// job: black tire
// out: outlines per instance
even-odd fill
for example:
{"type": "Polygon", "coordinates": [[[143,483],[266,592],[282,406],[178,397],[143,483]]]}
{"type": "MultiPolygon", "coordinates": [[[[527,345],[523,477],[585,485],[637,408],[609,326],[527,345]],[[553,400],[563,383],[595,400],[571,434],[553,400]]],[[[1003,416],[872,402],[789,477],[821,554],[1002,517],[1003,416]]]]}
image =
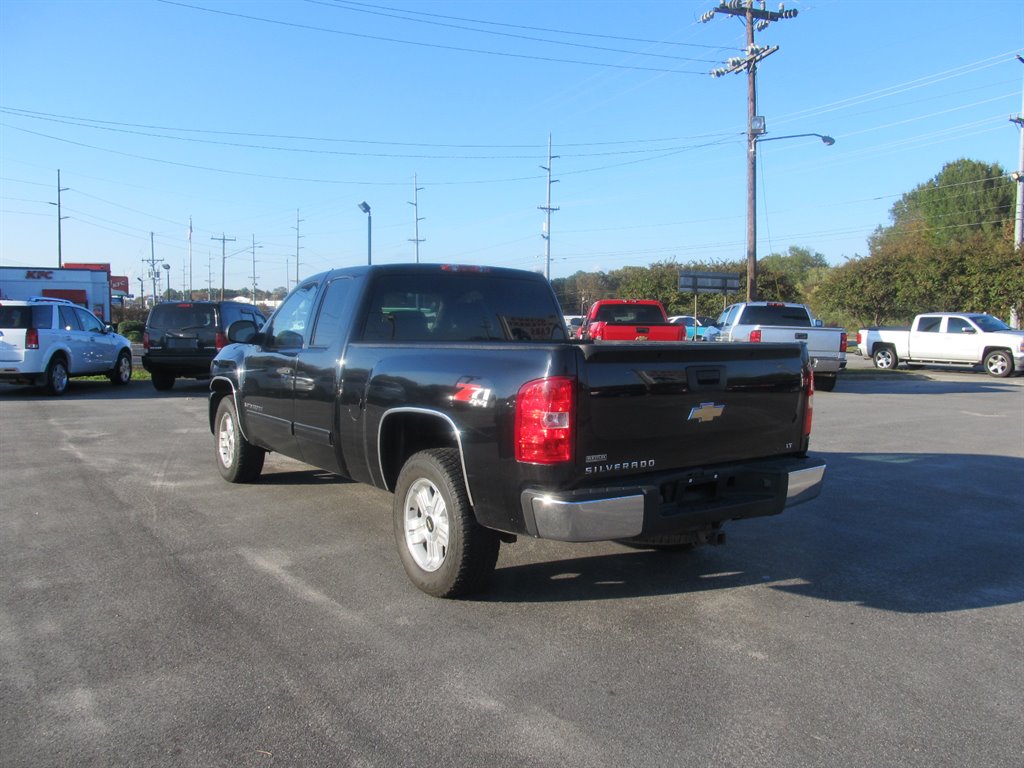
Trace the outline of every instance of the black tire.
{"type": "Polygon", "coordinates": [[[44,388],[47,393],[51,395],[58,396],[63,395],[67,390],[70,379],[66,361],[61,354],[53,357],[47,367],[45,374],[44,388]]]}
{"type": "Polygon", "coordinates": [[[155,371],[151,375],[152,383],[155,389],[159,391],[166,391],[171,389],[174,385],[175,378],[173,374],[155,371]]]}
{"type": "Polygon", "coordinates": [[[875,367],[884,370],[891,370],[896,368],[899,363],[899,359],[893,347],[887,346],[881,346],[876,348],[872,356],[875,367]]]}
{"type": "Polygon", "coordinates": [[[814,378],[814,389],[817,391],[830,392],[834,390],[837,382],[837,375],[821,375],[814,378]]]}
{"type": "Polygon", "coordinates": [[[224,479],[233,483],[247,483],[256,481],[260,475],[265,461],[266,451],[248,442],[244,437],[241,431],[234,402],[230,396],[226,396],[219,402],[214,423],[215,453],[218,469],[224,479]]]}
{"type": "Polygon", "coordinates": [[[131,353],[126,350],[122,350],[118,356],[117,360],[114,367],[109,375],[110,381],[115,385],[127,385],[131,379],[132,373],[132,360],[131,353]]]}
{"type": "Polygon", "coordinates": [[[393,506],[394,529],[401,562],[413,584],[427,594],[444,598],[457,597],[480,591],[487,585],[496,565],[500,544],[499,534],[478,524],[468,500],[457,450],[446,448],[423,451],[412,456],[403,466],[396,485],[393,506]]]}
{"type": "Polygon", "coordinates": [[[984,358],[983,365],[986,372],[990,375],[1001,378],[1009,377],[1014,372],[1014,363],[1013,358],[1009,351],[1004,349],[997,349],[989,352],[984,358]]]}

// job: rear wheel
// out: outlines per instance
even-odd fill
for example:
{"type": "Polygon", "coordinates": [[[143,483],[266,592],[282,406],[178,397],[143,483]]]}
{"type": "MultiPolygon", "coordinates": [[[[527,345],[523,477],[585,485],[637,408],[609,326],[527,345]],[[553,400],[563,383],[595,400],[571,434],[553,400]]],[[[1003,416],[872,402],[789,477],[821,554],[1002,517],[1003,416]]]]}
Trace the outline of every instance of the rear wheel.
{"type": "Polygon", "coordinates": [[[887,370],[895,369],[898,365],[899,360],[894,349],[888,346],[877,347],[873,354],[873,361],[876,368],[887,370]]]}
{"type": "Polygon", "coordinates": [[[454,448],[423,451],[412,456],[403,467],[395,488],[393,515],[395,534],[401,561],[410,579],[420,590],[437,597],[457,597],[481,590],[487,583],[495,567],[500,547],[499,534],[478,524],[469,503],[458,453],[454,448]]]}
{"type": "Polygon", "coordinates": [[[123,350],[119,355],[116,363],[109,377],[111,381],[114,385],[125,385],[131,380],[132,372],[132,360],[130,352],[123,350]]]}
{"type": "Polygon", "coordinates": [[[258,479],[264,464],[266,451],[248,442],[242,434],[233,400],[228,396],[219,401],[215,421],[215,444],[218,469],[225,480],[234,483],[248,483],[258,479]]]}
{"type": "Polygon", "coordinates": [[[814,390],[819,391],[830,392],[834,390],[837,382],[837,375],[816,375],[814,381],[814,390]]]}
{"type": "Polygon", "coordinates": [[[990,351],[985,357],[983,362],[986,372],[991,375],[1002,378],[1010,376],[1014,369],[1014,365],[1013,358],[1007,350],[998,349],[990,351]]]}
{"type": "Polygon", "coordinates": [[[49,394],[57,396],[62,395],[66,392],[69,382],[69,375],[66,362],[64,358],[60,356],[56,356],[50,362],[45,373],[45,380],[44,387],[49,394]]]}
{"type": "Polygon", "coordinates": [[[156,372],[154,371],[151,376],[153,385],[156,390],[161,391],[169,390],[173,387],[175,379],[174,375],[164,372],[156,372]]]}

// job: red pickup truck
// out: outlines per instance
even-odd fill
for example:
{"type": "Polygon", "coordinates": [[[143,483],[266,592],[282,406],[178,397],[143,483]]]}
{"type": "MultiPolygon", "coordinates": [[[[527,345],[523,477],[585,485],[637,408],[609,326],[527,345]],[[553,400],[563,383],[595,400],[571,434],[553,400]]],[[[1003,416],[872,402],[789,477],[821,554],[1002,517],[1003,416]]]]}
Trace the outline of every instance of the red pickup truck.
{"type": "Polygon", "coordinates": [[[579,338],[589,341],[684,341],[686,337],[686,325],[670,323],[662,303],[654,300],[615,300],[598,300],[593,304],[580,327],[579,338]]]}

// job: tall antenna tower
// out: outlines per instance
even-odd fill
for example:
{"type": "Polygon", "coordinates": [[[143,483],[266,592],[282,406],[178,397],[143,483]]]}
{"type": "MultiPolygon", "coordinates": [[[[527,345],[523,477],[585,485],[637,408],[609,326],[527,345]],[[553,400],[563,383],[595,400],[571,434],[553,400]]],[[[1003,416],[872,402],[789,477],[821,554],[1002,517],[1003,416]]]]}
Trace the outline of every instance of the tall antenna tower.
{"type": "Polygon", "coordinates": [[[546,205],[537,208],[546,212],[546,219],[543,226],[542,237],[545,241],[545,276],[550,282],[550,247],[551,213],[560,209],[557,207],[552,207],[551,202],[551,192],[552,184],[559,180],[551,178],[552,161],[559,156],[552,156],[552,138],[550,133],[549,133],[547,166],[539,166],[547,172],[547,190],[546,205]]]}
{"type": "Polygon", "coordinates": [[[424,189],[417,186],[417,177],[414,173],[414,200],[408,204],[414,206],[414,238],[409,240],[415,244],[415,262],[418,264],[420,260],[419,253],[419,243],[426,241],[419,237],[418,225],[425,217],[418,217],[418,191],[424,189]]]}

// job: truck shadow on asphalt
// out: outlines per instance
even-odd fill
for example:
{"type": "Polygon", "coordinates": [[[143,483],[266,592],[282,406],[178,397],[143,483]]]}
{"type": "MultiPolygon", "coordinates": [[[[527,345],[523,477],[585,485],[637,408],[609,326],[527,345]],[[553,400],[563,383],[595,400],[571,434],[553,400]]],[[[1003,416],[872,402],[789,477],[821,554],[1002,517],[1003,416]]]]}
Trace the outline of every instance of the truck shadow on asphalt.
{"type": "Polygon", "coordinates": [[[57,403],[63,401],[96,400],[149,400],[156,399],[209,397],[209,381],[193,380],[178,380],[170,391],[156,391],[149,380],[134,380],[123,386],[115,386],[106,380],[86,379],[72,379],[65,393],[59,396],[51,396],[42,389],[26,385],[0,384],[0,398],[19,399],[35,399],[57,403]]]}
{"type": "MultiPolygon", "coordinates": [[[[607,554],[567,558],[498,568],[491,591],[481,599],[494,602],[555,602],[691,594],[713,590],[767,588],[814,599],[855,604],[907,614],[948,612],[1022,603],[1024,597],[1024,516],[1020,509],[1019,481],[1024,475],[1024,458],[954,454],[886,454],[818,453],[830,463],[825,488],[820,498],[776,516],[726,524],[728,544],[678,553],[625,549],[607,554]]],[[[577,546],[610,548],[613,544],[577,546]]]]}
{"type": "MultiPolygon", "coordinates": [[[[1006,379],[995,378],[982,373],[974,374],[960,372],[960,377],[953,378],[947,373],[941,379],[922,374],[892,372],[892,373],[840,376],[834,394],[917,394],[937,395],[952,394],[996,393],[1020,390],[1024,385],[1024,378],[1018,376],[1006,379]]],[[[824,398],[830,397],[834,393],[815,393],[824,398]]]]}

